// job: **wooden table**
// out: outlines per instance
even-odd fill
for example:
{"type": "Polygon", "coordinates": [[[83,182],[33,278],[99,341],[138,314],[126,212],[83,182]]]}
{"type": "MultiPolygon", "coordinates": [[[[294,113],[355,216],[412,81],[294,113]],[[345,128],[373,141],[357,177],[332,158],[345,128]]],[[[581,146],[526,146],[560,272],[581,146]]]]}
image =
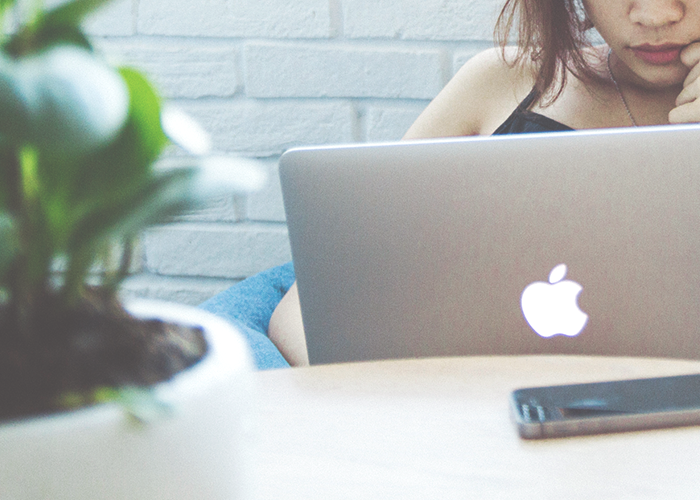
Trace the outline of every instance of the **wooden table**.
{"type": "Polygon", "coordinates": [[[509,417],[508,393],[520,387],[692,373],[700,371],[700,362],[672,360],[592,357],[532,356],[528,357],[482,357],[392,361],[332,365],[257,373],[259,408],[257,442],[254,459],[258,485],[256,499],[468,499],[617,499],[631,498],[700,499],[700,427],[693,427],[538,441],[521,441],[509,417]]]}

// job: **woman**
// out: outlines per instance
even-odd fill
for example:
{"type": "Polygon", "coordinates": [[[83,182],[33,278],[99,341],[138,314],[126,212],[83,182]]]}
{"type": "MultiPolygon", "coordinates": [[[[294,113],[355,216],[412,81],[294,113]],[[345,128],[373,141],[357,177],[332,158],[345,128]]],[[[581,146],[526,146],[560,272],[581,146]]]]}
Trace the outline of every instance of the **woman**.
{"type": "MultiPolygon", "coordinates": [[[[501,48],[484,52],[468,61],[446,87],[431,103],[407,132],[404,139],[535,132],[700,122],[700,0],[582,0],[582,6],[575,0],[507,0],[496,29],[501,48]],[[607,44],[593,47],[586,41],[586,32],[594,26],[607,44]],[[505,47],[505,43],[518,21],[518,47],[505,47]]],[[[308,364],[297,291],[294,284],[276,308],[270,321],[269,336],[292,366],[308,364]]]]}

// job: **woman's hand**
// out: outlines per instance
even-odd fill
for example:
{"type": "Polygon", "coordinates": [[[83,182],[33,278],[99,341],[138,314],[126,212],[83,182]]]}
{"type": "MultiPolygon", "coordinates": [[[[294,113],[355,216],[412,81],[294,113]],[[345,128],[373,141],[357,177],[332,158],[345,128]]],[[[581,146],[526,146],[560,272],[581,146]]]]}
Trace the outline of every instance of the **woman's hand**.
{"type": "Polygon", "coordinates": [[[680,55],[681,61],[685,66],[691,69],[683,84],[683,89],[676,99],[676,106],[669,114],[669,123],[691,123],[700,122],[700,42],[694,42],[683,49],[680,55]]]}

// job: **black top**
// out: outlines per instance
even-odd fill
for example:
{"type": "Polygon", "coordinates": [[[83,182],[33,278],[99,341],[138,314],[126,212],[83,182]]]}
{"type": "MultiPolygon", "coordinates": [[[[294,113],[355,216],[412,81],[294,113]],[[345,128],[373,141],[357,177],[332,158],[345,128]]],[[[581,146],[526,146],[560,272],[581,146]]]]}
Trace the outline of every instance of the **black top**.
{"type": "Polygon", "coordinates": [[[559,131],[568,131],[575,130],[570,127],[547,117],[531,111],[528,109],[538,97],[538,93],[534,88],[530,93],[518,106],[505,122],[497,128],[493,135],[498,135],[524,133],[550,132],[559,131]]]}

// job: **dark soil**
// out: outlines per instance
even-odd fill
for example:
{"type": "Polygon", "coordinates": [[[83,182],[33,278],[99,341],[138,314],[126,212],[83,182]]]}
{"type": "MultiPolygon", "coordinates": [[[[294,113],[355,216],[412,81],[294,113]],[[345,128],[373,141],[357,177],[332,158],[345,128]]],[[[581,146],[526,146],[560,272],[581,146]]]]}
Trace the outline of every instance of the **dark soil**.
{"type": "Polygon", "coordinates": [[[166,380],[200,360],[206,352],[207,347],[201,329],[153,320],[144,321],[130,316],[114,298],[101,295],[98,290],[89,290],[79,305],[69,312],[55,306],[50,297],[46,302],[46,314],[36,320],[30,335],[17,335],[7,308],[0,308],[0,421],[31,415],[45,414],[65,409],[64,402],[69,399],[91,405],[95,389],[131,386],[145,387],[166,380]]]}

